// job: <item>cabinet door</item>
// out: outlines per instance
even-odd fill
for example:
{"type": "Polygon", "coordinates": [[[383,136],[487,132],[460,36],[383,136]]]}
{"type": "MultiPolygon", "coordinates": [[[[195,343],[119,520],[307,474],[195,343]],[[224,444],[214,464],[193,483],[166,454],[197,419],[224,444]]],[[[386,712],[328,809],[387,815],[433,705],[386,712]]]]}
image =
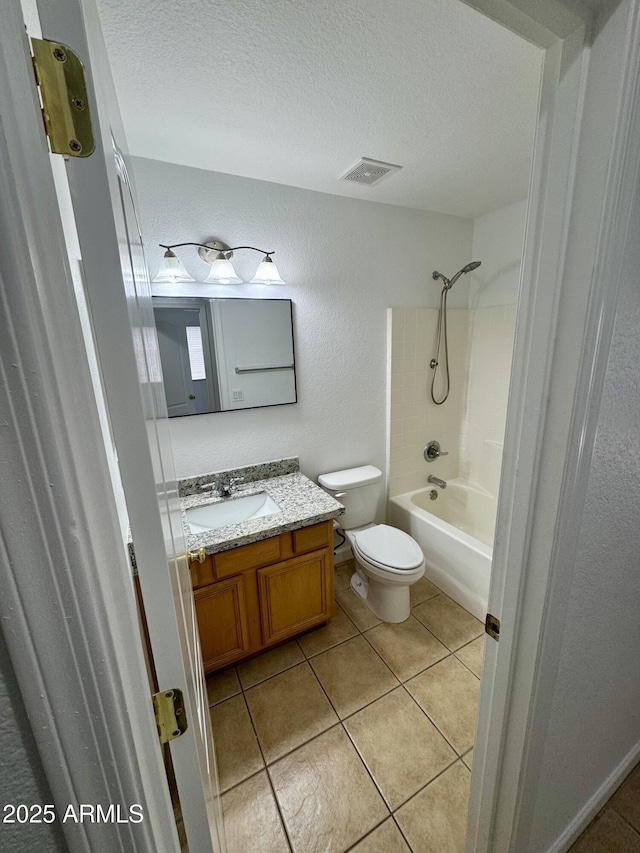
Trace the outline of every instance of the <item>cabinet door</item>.
{"type": "Polygon", "coordinates": [[[203,661],[205,672],[209,672],[231,663],[250,652],[246,599],[243,576],[237,576],[199,589],[194,592],[195,605],[201,644],[203,661]]]}
{"type": "Polygon", "coordinates": [[[333,614],[333,599],[329,575],[330,566],[329,553],[325,550],[257,570],[259,588],[262,637],[265,645],[278,642],[327,621],[333,614]]]}

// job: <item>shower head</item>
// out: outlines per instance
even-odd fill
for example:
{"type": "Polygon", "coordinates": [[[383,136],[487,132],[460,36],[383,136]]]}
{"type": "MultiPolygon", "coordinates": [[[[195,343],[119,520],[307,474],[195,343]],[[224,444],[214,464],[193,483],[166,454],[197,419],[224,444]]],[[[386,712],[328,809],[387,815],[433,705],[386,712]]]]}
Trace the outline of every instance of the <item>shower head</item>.
{"type": "Polygon", "coordinates": [[[469,263],[455,274],[451,279],[447,279],[444,275],[435,270],[432,274],[433,280],[442,279],[444,286],[447,290],[453,286],[460,277],[460,276],[478,268],[481,264],[480,260],[469,263]]]}

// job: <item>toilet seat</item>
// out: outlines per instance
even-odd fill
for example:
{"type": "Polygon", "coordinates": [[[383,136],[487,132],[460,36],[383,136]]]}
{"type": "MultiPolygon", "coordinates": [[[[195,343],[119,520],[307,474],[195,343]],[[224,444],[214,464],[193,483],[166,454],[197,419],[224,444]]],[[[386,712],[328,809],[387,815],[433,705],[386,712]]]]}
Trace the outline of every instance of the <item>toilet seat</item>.
{"type": "Polygon", "coordinates": [[[406,575],[411,574],[424,565],[424,556],[420,547],[412,537],[400,530],[385,524],[379,524],[365,529],[356,533],[352,541],[356,549],[365,562],[380,570],[389,572],[393,574],[406,575]]]}

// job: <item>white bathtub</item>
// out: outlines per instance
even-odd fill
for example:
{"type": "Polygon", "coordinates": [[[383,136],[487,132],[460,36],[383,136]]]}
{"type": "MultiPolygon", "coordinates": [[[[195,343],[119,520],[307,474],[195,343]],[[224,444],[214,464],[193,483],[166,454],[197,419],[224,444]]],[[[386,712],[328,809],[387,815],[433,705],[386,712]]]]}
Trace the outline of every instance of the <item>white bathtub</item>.
{"type": "Polygon", "coordinates": [[[496,508],[496,499],[478,487],[460,480],[450,480],[445,490],[437,489],[437,500],[430,500],[431,488],[420,489],[390,498],[389,523],[413,536],[424,552],[426,565],[425,576],[458,603],[482,621],[486,617],[492,556],[492,546],[496,508]]]}

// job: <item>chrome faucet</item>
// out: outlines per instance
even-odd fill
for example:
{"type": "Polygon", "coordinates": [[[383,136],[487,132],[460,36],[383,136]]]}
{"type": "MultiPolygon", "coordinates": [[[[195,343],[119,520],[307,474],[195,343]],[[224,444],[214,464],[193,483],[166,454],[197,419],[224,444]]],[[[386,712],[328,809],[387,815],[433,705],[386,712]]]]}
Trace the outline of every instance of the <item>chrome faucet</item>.
{"type": "Polygon", "coordinates": [[[432,474],[430,474],[427,479],[428,482],[433,484],[437,486],[442,489],[445,489],[447,485],[446,481],[445,481],[438,477],[432,474]]]}
{"type": "Polygon", "coordinates": [[[203,490],[211,489],[211,497],[229,497],[237,492],[238,488],[237,484],[244,481],[244,477],[229,477],[226,475],[221,475],[215,480],[199,487],[203,490]]]}

